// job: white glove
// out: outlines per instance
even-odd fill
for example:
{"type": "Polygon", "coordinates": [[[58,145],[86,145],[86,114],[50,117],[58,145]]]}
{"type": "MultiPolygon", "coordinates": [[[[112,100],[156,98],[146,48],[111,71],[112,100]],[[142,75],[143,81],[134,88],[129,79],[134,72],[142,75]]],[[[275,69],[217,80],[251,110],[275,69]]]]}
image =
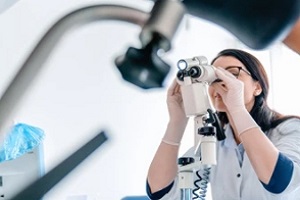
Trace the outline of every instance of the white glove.
{"type": "Polygon", "coordinates": [[[230,73],[224,69],[218,66],[215,71],[218,78],[222,80],[222,82],[218,82],[213,85],[215,89],[220,95],[227,109],[227,114],[229,114],[232,118],[235,126],[239,135],[249,129],[258,127],[258,126],[251,116],[247,110],[245,106],[244,99],[244,83],[236,78],[230,73]]]}
{"type": "Polygon", "coordinates": [[[214,86],[215,90],[221,95],[223,101],[226,106],[228,112],[233,112],[246,109],[245,108],[244,97],[244,83],[238,79],[230,73],[224,69],[220,67],[219,67],[215,70],[217,77],[223,81],[221,82],[217,82],[214,86]]]}
{"type": "Polygon", "coordinates": [[[180,90],[180,86],[175,79],[169,88],[167,92],[167,103],[169,115],[169,121],[167,129],[165,134],[163,138],[163,142],[173,145],[179,145],[182,138],[188,121],[188,117],[186,117],[185,111],[184,109],[182,95],[180,90]]]}

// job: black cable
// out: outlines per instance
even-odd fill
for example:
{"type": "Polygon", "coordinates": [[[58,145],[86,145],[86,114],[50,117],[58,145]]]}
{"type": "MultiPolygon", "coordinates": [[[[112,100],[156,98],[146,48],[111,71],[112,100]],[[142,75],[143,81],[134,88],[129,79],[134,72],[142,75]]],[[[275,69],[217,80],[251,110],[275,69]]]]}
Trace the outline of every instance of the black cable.
{"type": "Polygon", "coordinates": [[[203,169],[204,173],[203,172],[203,177],[201,177],[200,172],[201,170],[196,171],[196,176],[199,178],[194,181],[194,184],[195,188],[192,192],[194,196],[193,199],[194,200],[198,199],[202,200],[205,200],[207,190],[209,181],[209,177],[211,168],[209,167],[203,169]]]}

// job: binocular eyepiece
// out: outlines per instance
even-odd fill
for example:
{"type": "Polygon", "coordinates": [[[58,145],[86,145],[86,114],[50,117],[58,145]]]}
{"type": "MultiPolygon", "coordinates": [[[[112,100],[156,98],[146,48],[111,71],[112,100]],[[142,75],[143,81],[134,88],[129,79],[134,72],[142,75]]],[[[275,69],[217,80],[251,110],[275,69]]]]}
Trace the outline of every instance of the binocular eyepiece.
{"type": "Polygon", "coordinates": [[[190,76],[191,78],[195,79],[201,76],[202,72],[200,67],[196,66],[194,66],[186,70],[180,70],[178,71],[177,76],[178,80],[183,81],[184,81],[184,77],[190,76]]]}
{"type": "Polygon", "coordinates": [[[208,64],[207,58],[203,56],[199,56],[195,57],[186,59],[182,59],[178,61],[177,66],[179,70],[177,74],[177,78],[179,82],[183,82],[185,78],[186,77],[190,77],[193,83],[194,82],[206,82],[210,84],[216,80],[217,80],[217,75],[216,77],[214,66],[208,64]]]}

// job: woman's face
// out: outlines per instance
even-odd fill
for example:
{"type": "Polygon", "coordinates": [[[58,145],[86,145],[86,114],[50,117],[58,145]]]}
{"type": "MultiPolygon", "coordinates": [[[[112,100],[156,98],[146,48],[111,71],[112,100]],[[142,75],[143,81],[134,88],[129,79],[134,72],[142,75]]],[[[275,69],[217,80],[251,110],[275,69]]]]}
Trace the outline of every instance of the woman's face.
{"type": "MultiPolygon", "coordinates": [[[[231,56],[221,56],[214,61],[213,65],[219,67],[221,67],[225,69],[231,66],[237,66],[242,67],[243,70],[240,70],[240,72],[237,78],[244,83],[244,99],[245,105],[248,111],[250,111],[254,105],[255,97],[261,93],[261,88],[258,82],[254,80],[253,80],[245,66],[237,59],[231,56]]],[[[214,88],[214,84],[212,84],[209,88],[209,94],[213,104],[216,110],[220,112],[226,112],[226,107],[222,100],[221,96],[216,92],[214,88]]],[[[233,72],[232,70],[228,69],[228,71],[233,72]]]]}

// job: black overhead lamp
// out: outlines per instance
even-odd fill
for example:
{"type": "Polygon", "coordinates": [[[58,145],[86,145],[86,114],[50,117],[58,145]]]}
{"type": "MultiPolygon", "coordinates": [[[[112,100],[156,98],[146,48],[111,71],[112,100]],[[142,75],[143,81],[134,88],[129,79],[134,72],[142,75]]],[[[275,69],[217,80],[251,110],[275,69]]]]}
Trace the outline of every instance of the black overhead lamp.
{"type": "Polygon", "coordinates": [[[170,70],[170,66],[159,57],[158,52],[159,50],[168,51],[171,49],[171,41],[185,13],[185,9],[182,3],[178,1],[164,0],[155,2],[149,18],[143,27],[139,37],[142,44],[141,50],[130,46],[125,54],[116,58],[115,63],[123,78],[127,81],[144,89],[157,88],[162,87],[165,78],[170,70]]]}
{"type": "Polygon", "coordinates": [[[276,41],[284,39],[290,31],[293,26],[299,18],[300,14],[300,0],[183,0],[182,2],[185,6],[189,14],[212,22],[224,28],[235,36],[244,44],[253,49],[260,50],[266,48],[276,41]]]}

